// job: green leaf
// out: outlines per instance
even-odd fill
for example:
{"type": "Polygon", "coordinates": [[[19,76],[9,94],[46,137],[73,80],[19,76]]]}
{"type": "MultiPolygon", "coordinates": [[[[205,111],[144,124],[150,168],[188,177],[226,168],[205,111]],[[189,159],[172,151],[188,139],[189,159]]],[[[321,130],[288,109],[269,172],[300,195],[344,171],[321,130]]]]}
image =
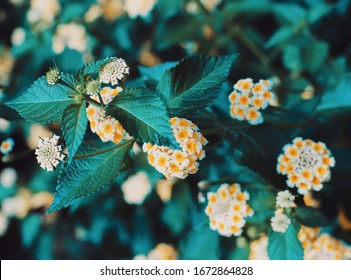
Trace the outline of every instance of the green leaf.
{"type": "Polygon", "coordinates": [[[45,124],[52,122],[61,122],[63,112],[66,107],[72,103],[72,99],[67,94],[70,90],[70,88],[60,84],[57,84],[53,86],[48,85],[44,77],[41,77],[33,83],[31,87],[21,96],[13,100],[6,103],[6,105],[16,110],[24,118],[29,121],[45,124]]]}
{"type": "Polygon", "coordinates": [[[324,42],[319,41],[315,41],[307,50],[308,51],[304,52],[305,60],[306,65],[305,66],[307,70],[314,74],[319,68],[322,64],[327,56],[329,48],[328,44],[324,42]]]}
{"type": "Polygon", "coordinates": [[[181,117],[188,114],[193,113],[198,109],[204,108],[208,106],[212,103],[219,93],[222,85],[226,80],[232,65],[238,55],[230,55],[226,56],[217,56],[209,57],[201,56],[191,57],[183,60],[176,66],[166,71],[157,87],[157,91],[165,100],[171,116],[181,117]]]}
{"type": "Polygon", "coordinates": [[[174,148],[179,148],[179,147],[173,136],[166,109],[163,102],[157,95],[157,94],[146,88],[130,88],[132,89],[127,89],[118,95],[116,97],[108,106],[106,110],[106,114],[111,116],[118,120],[130,135],[132,135],[139,143],[149,143],[156,144],[160,146],[168,146],[174,148]]]}
{"type": "Polygon", "coordinates": [[[180,246],[180,259],[189,260],[203,260],[205,259],[210,260],[214,260],[219,258],[219,236],[217,232],[213,231],[208,227],[204,228],[195,228],[189,232],[185,239],[181,241],[180,246]]]}
{"type": "Polygon", "coordinates": [[[80,104],[72,104],[68,106],[65,110],[63,114],[62,123],[61,127],[64,139],[68,148],[68,161],[71,162],[79,147],[84,137],[86,130],[88,119],[86,113],[86,103],[84,102],[80,104]]]}
{"type": "Polygon", "coordinates": [[[273,231],[269,234],[268,251],[269,258],[272,260],[302,260],[303,258],[304,251],[300,242],[298,238],[298,233],[300,229],[300,225],[293,220],[292,220],[290,225],[285,233],[275,232],[273,231]]]}
{"type": "Polygon", "coordinates": [[[310,23],[314,23],[316,22],[329,13],[333,10],[333,6],[332,5],[328,5],[324,3],[321,3],[316,5],[312,5],[309,11],[308,15],[308,19],[310,23]]]}
{"type": "Polygon", "coordinates": [[[305,20],[306,20],[307,16],[307,11],[299,5],[297,4],[292,3],[288,3],[286,4],[275,4],[273,8],[273,11],[278,18],[281,19],[287,23],[293,24],[294,25],[300,23],[305,20]]]}
{"type": "Polygon", "coordinates": [[[265,48],[271,48],[271,47],[285,43],[291,39],[294,35],[295,34],[294,29],[290,26],[283,26],[274,33],[265,45],[265,48]]]}
{"type": "Polygon", "coordinates": [[[83,81],[86,77],[94,74],[98,74],[99,71],[101,67],[107,63],[112,61],[116,59],[116,57],[110,57],[100,60],[96,61],[86,64],[79,69],[76,74],[76,79],[80,81],[83,81]]]}
{"type": "Polygon", "coordinates": [[[299,207],[295,209],[294,216],[298,222],[299,221],[302,224],[309,227],[324,227],[328,225],[330,221],[321,213],[317,209],[309,207],[299,207]]]}
{"type": "MultiPolygon", "coordinates": [[[[93,156],[77,159],[73,161],[65,167],[59,179],[54,195],[54,199],[52,204],[46,212],[48,214],[68,206],[73,203],[76,199],[90,195],[100,189],[114,179],[117,175],[131,164],[131,160],[129,153],[133,143],[133,141],[127,141],[109,152],[101,153],[97,153],[93,156]]],[[[81,154],[80,149],[76,154],[81,154]]]]}
{"type": "Polygon", "coordinates": [[[168,69],[177,65],[179,63],[177,62],[167,62],[151,67],[139,66],[138,68],[141,75],[143,79],[145,84],[151,89],[156,90],[156,87],[158,83],[161,79],[164,72],[168,69]]]}
{"type": "Polygon", "coordinates": [[[61,72],[61,80],[66,83],[69,87],[76,88],[76,87],[78,84],[78,82],[73,75],[67,73],[61,72]]]}
{"type": "Polygon", "coordinates": [[[30,247],[40,231],[41,223],[41,217],[37,214],[30,214],[22,221],[21,226],[21,233],[23,245],[26,247],[30,247]]]}
{"type": "Polygon", "coordinates": [[[351,73],[348,73],[343,76],[341,80],[334,90],[332,89],[324,93],[321,99],[321,101],[317,108],[318,112],[328,117],[332,117],[339,116],[345,113],[350,113],[351,107],[351,73]]]}

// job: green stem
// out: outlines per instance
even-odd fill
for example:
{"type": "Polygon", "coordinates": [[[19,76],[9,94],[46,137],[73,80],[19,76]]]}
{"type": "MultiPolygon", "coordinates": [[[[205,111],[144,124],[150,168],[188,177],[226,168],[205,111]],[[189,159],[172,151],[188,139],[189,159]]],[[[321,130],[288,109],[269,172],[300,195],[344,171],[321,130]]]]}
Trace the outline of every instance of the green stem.
{"type": "Polygon", "coordinates": [[[100,92],[97,92],[98,97],[101,105],[105,108],[105,105],[101,95],[100,92]]]}
{"type": "Polygon", "coordinates": [[[103,106],[98,102],[94,100],[89,97],[87,97],[86,100],[89,104],[94,105],[94,106],[99,108],[101,109],[105,109],[105,106],[103,106]]]}

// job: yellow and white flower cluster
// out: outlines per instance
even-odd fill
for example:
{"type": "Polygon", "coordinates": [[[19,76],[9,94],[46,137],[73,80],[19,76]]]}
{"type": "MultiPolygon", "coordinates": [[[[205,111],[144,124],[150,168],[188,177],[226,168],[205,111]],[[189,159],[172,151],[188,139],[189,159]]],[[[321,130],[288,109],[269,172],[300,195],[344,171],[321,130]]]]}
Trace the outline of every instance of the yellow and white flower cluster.
{"type": "MultiPolygon", "coordinates": [[[[117,144],[120,142],[125,134],[125,131],[121,124],[115,119],[110,116],[105,116],[105,111],[92,105],[89,105],[86,110],[88,119],[90,124],[91,131],[97,134],[103,142],[111,141],[117,144]]],[[[111,102],[115,96],[117,96],[122,90],[122,88],[118,87],[116,89],[105,87],[100,92],[101,97],[105,105],[111,102]]],[[[99,99],[97,95],[94,95],[90,97],[99,103],[99,99]]]]}
{"type": "Polygon", "coordinates": [[[304,259],[309,260],[351,260],[351,246],[347,245],[340,240],[336,239],[328,234],[324,233],[317,238],[309,249],[305,250],[304,259]]]}
{"type": "Polygon", "coordinates": [[[173,134],[181,150],[176,150],[163,146],[153,145],[149,143],[143,143],[143,151],[148,153],[148,163],[157,169],[156,170],[163,174],[167,179],[178,178],[184,179],[190,174],[195,174],[198,170],[199,164],[196,160],[202,160],[205,156],[205,152],[203,148],[208,142],[200,132],[197,126],[189,120],[182,118],[173,117],[170,121],[173,134]]]}
{"type": "Polygon", "coordinates": [[[171,245],[164,243],[159,243],[156,247],[147,254],[147,256],[143,255],[138,255],[134,257],[134,260],[175,260],[177,259],[178,253],[176,249],[171,245]]]}
{"type": "Polygon", "coordinates": [[[101,66],[99,73],[99,79],[101,83],[109,84],[114,85],[118,85],[118,81],[123,79],[125,76],[129,74],[129,68],[124,59],[120,58],[116,58],[116,59],[101,66]]]}
{"type": "Polygon", "coordinates": [[[301,225],[298,235],[298,238],[304,250],[309,250],[312,248],[313,244],[317,239],[321,230],[321,228],[314,228],[308,227],[301,225]]]}
{"type": "Polygon", "coordinates": [[[257,239],[250,243],[250,250],[249,259],[252,260],[269,260],[268,251],[267,253],[268,242],[268,238],[266,235],[262,235],[257,239]]]}
{"type": "Polygon", "coordinates": [[[260,79],[258,83],[253,83],[253,79],[249,78],[239,80],[233,87],[234,91],[228,97],[231,104],[230,107],[230,113],[233,118],[241,121],[246,119],[250,124],[255,125],[259,124],[263,122],[263,118],[261,113],[259,110],[265,109],[274,98],[274,94],[271,90],[273,84],[269,81],[260,79]]]}
{"type": "Polygon", "coordinates": [[[325,144],[321,142],[315,142],[309,139],[305,140],[299,137],[298,137],[293,140],[292,144],[288,144],[284,146],[282,154],[278,157],[277,170],[278,173],[288,176],[287,183],[288,187],[297,187],[299,194],[306,194],[309,190],[320,191],[323,187],[323,182],[329,181],[331,176],[330,167],[334,167],[335,159],[331,156],[331,152],[327,148],[325,144]]]}
{"type": "Polygon", "coordinates": [[[134,19],[138,17],[138,16],[142,17],[146,17],[149,13],[154,7],[157,1],[158,0],[126,0],[124,5],[124,9],[127,13],[130,18],[134,19]]]}
{"type": "Polygon", "coordinates": [[[37,156],[37,160],[40,165],[40,167],[48,171],[54,171],[58,164],[65,159],[65,155],[62,152],[62,146],[57,144],[60,138],[60,137],[56,135],[52,136],[54,137],[47,137],[43,139],[39,138],[38,144],[38,148],[34,151],[37,156]]]}
{"type": "Polygon", "coordinates": [[[59,54],[63,52],[66,47],[70,49],[75,50],[81,52],[85,51],[87,49],[88,45],[87,37],[85,29],[82,25],[72,22],[65,24],[60,24],[57,28],[55,33],[53,37],[52,46],[54,52],[59,54]]]}
{"type": "Polygon", "coordinates": [[[209,192],[207,195],[208,201],[208,205],[205,210],[205,212],[209,217],[210,221],[209,225],[212,230],[217,231],[221,235],[228,237],[233,236],[240,236],[246,223],[245,217],[250,217],[255,213],[248,204],[249,196],[247,192],[241,190],[240,184],[222,184],[216,192],[209,192]]]}
{"type": "Polygon", "coordinates": [[[139,172],[134,175],[131,176],[123,183],[121,188],[123,193],[124,199],[128,204],[132,204],[141,205],[151,190],[151,185],[146,172],[139,172]]]}

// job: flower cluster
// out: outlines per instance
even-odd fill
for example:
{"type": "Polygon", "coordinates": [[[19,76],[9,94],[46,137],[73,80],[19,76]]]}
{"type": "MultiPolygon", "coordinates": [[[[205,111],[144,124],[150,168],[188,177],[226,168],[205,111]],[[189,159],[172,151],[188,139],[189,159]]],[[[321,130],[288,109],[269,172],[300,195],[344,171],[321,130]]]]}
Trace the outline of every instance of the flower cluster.
{"type": "Polygon", "coordinates": [[[300,230],[298,234],[298,238],[301,243],[302,246],[305,251],[311,249],[313,245],[314,242],[316,241],[321,230],[320,228],[312,228],[301,225],[300,230]]]}
{"type": "Polygon", "coordinates": [[[207,196],[208,200],[208,205],[205,210],[205,213],[209,216],[210,222],[209,224],[211,229],[218,231],[220,235],[228,237],[232,235],[239,236],[242,234],[242,230],[246,222],[245,217],[251,217],[254,213],[254,212],[247,203],[249,199],[249,193],[241,191],[241,186],[238,184],[227,185],[229,184],[222,184],[216,192],[209,192],[207,196]]]}
{"type": "Polygon", "coordinates": [[[59,162],[64,160],[65,156],[62,152],[62,148],[61,145],[57,145],[60,138],[60,137],[55,135],[52,137],[47,137],[43,139],[39,138],[38,144],[38,148],[34,151],[37,156],[37,160],[40,165],[40,167],[47,170],[48,171],[52,171],[56,168],[59,163],[59,162]]]}
{"type": "Polygon", "coordinates": [[[298,137],[293,140],[292,144],[285,145],[283,149],[283,153],[278,157],[277,170],[278,173],[288,176],[287,183],[288,187],[297,187],[299,194],[306,194],[309,190],[320,191],[323,187],[322,183],[330,180],[331,174],[329,169],[335,165],[335,161],[325,144],[321,142],[315,142],[309,139],[305,140],[299,137],[298,137]]]}
{"type": "Polygon", "coordinates": [[[125,201],[129,204],[132,204],[141,205],[151,190],[151,185],[147,175],[145,172],[139,172],[132,176],[131,176],[123,183],[121,188],[122,190],[125,201]]]}
{"type": "Polygon", "coordinates": [[[99,75],[99,79],[101,83],[109,84],[114,85],[118,85],[118,81],[123,79],[125,76],[129,74],[129,68],[124,59],[120,58],[116,58],[116,59],[112,61],[107,63],[100,68],[99,75]]]}
{"type": "Polygon", "coordinates": [[[346,259],[351,260],[351,247],[327,234],[322,234],[314,241],[311,247],[305,251],[304,259],[309,260],[339,260],[346,259]]]}
{"type": "Polygon", "coordinates": [[[52,67],[54,68],[49,68],[51,69],[47,72],[45,77],[48,84],[51,85],[55,85],[61,77],[60,72],[60,70],[56,67],[52,67]]]}
{"type": "Polygon", "coordinates": [[[7,167],[0,172],[0,186],[7,188],[9,188],[13,186],[16,183],[18,175],[17,174],[16,170],[10,167],[7,167]]]}
{"type": "Polygon", "coordinates": [[[274,99],[274,94],[270,91],[272,86],[271,82],[267,80],[261,80],[257,83],[253,83],[252,78],[240,79],[233,87],[234,91],[229,95],[230,107],[230,113],[233,118],[241,121],[246,119],[250,124],[255,125],[259,124],[263,122],[263,118],[259,110],[263,110],[268,106],[269,102],[274,99]]]}
{"type": "Polygon", "coordinates": [[[167,147],[155,145],[148,143],[143,143],[143,151],[148,153],[148,162],[164,175],[167,179],[176,178],[184,179],[190,174],[194,174],[198,171],[199,163],[196,161],[205,158],[205,152],[203,148],[208,142],[200,132],[198,127],[190,121],[183,118],[179,118],[175,117],[170,120],[172,131],[175,138],[180,147],[181,150],[175,150],[167,147]]]}
{"type": "Polygon", "coordinates": [[[156,4],[156,0],[126,0],[124,5],[124,9],[127,13],[129,17],[133,19],[139,17],[137,16],[146,17],[156,4]]]}
{"type": "Polygon", "coordinates": [[[11,138],[7,138],[7,139],[1,142],[0,148],[0,152],[5,155],[9,153],[13,150],[14,144],[14,140],[11,138]]]}
{"type": "Polygon", "coordinates": [[[86,50],[88,45],[86,32],[83,26],[72,22],[73,23],[60,24],[57,28],[56,32],[53,37],[53,45],[52,47],[54,52],[59,54],[63,52],[66,47],[70,49],[82,52],[86,50]]]}
{"type": "Polygon", "coordinates": [[[249,259],[252,260],[269,260],[268,251],[267,253],[268,242],[268,238],[266,235],[262,235],[257,239],[250,243],[250,250],[249,259]]]}
{"type": "Polygon", "coordinates": [[[161,243],[157,245],[155,245],[157,246],[146,255],[148,256],[143,255],[139,255],[134,257],[135,260],[176,260],[178,255],[178,253],[176,249],[171,245],[165,243],[161,243]]]}
{"type": "MultiPolygon", "coordinates": [[[[97,134],[103,142],[111,141],[117,144],[121,141],[125,133],[125,131],[121,124],[115,119],[109,116],[105,116],[105,111],[92,105],[89,105],[86,110],[88,119],[90,124],[91,131],[97,134]]],[[[105,87],[100,92],[101,97],[104,103],[107,104],[111,102],[115,96],[119,94],[122,90],[122,88],[118,87],[116,89],[105,87]]],[[[99,103],[99,99],[97,95],[94,95],[90,97],[99,103]]]]}
{"type": "Polygon", "coordinates": [[[214,10],[222,1],[223,0],[200,0],[200,1],[205,8],[210,11],[214,10]]]}
{"type": "Polygon", "coordinates": [[[58,0],[31,0],[30,3],[30,8],[27,14],[27,18],[30,23],[34,25],[38,25],[35,27],[39,30],[49,27],[53,25],[55,16],[60,12],[60,4],[58,0]]]}
{"type": "Polygon", "coordinates": [[[271,218],[271,226],[273,230],[273,231],[278,232],[284,233],[287,229],[291,222],[291,221],[288,216],[284,213],[284,209],[289,209],[297,206],[294,202],[295,198],[288,190],[284,190],[286,191],[281,191],[277,193],[276,200],[276,207],[279,208],[275,211],[275,215],[271,218]]]}
{"type": "Polygon", "coordinates": [[[156,192],[162,201],[166,203],[167,202],[171,199],[172,195],[173,186],[177,181],[176,179],[170,180],[164,179],[157,181],[156,192]]]}

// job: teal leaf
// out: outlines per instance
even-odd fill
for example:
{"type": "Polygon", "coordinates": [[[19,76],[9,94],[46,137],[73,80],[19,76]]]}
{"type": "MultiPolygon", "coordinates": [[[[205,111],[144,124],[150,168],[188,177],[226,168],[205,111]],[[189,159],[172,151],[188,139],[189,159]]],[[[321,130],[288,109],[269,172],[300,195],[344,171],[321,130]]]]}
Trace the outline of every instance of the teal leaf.
{"type": "Polygon", "coordinates": [[[68,161],[70,162],[73,158],[77,151],[85,135],[86,129],[88,123],[88,119],[86,113],[86,103],[84,102],[80,104],[72,104],[68,106],[65,110],[63,114],[62,123],[61,127],[66,144],[68,148],[68,161]]]}
{"type": "Polygon", "coordinates": [[[285,4],[275,4],[273,8],[273,11],[276,16],[284,22],[288,23],[293,25],[298,24],[307,19],[307,12],[304,8],[297,4],[293,3],[289,3],[285,4]]]}
{"type": "Polygon", "coordinates": [[[67,73],[61,72],[61,80],[67,84],[67,85],[73,89],[75,89],[78,84],[78,82],[73,75],[67,73]]]}
{"type": "Polygon", "coordinates": [[[303,260],[304,251],[300,242],[298,238],[298,233],[300,229],[300,225],[293,220],[288,227],[286,233],[275,232],[273,231],[269,234],[268,251],[269,258],[272,260],[303,260]]]}
{"type": "Polygon", "coordinates": [[[294,29],[290,26],[283,26],[275,32],[267,42],[265,45],[265,48],[270,48],[274,46],[282,44],[287,42],[293,37],[295,33],[294,29]]]}
{"type": "Polygon", "coordinates": [[[160,146],[168,146],[174,148],[179,148],[172,133],[168,115],[164,104],[157,94],[146,88],[131,88],[124,91],[116,96],[116,97],[108,106],[106,110],[106,114],[111,116],[120,121],[125,130],[139,142],[156,144],[160,146]]]}
{"type": "Polygon", "coordinates": [[[351,73],[346,73],[342,78],[338,85],[334,88],[324,93],[321,99],[321,101],[317,108],[318,112],[328,117],[334,117],[339,116],[345,113],[350,113],[351,109],[351,73]]]}
{"type": "Polygon", "coordinates": [[[116,59],[116,57],[111,57],[96,61],[86,64],[79,69],[78,70],[76,74],[76,79],[79,81],[84,81],[88,75],[89,76],[90,76],[94,74],[98,74],[99,71],[101,67],[107,63],[112,61],[116,59]]]}
{"type": "Polygon", "coordinates": [[[176,66],[179,62],[167,62],[151,67],[139,66],[138,68],[141,75],[143,79],[145,84],[151,89],[155,90],[158,83],[161,79],[164,72],[172,67],[176,66]]]}
{"type": "Polygon", "coordinates": [[[309,227],[323,227],[328,226],[330,221],[319,211],[317,209],[309,207],[299,207],[295,209],[294,216],[298,222],[299,221],[302,224],[309,227]]]}
{"type": "Polygon", "coordinates": [[[21,226],[21,233],[23,245],[26,247],[30,247],[40,231],[42,219],[41,218],[38,214],[30,214],[22,221],[21,226]]]}
{"type": "Polygon", "coordinates": [[[122,171],[131,165],[131,160],[129,153],[133,143],[133,141],[127,141],[108,152],[102,153],[97,152],[92,156],[84,158],[80,150],[76,153],[81,155],[81,157],[73,161],[65,167],[58,180],[53,202],[46,213],[49,214],[73,203],[76,199],[87,196],[101,189],[105,185],[109,183],[122,171]]]}
{"type": "Polygon", "coordinates": [[[208,57],[202,56],[191,57],[183,60],[176,66],[168,70],[163,74],[162,78],[157,87],[157,92],[163,97],[166,102],[168,110],[171,116],[181,117],[191,113],[195,113],[199,109],[209,106],[219,94],[221,87],[226,80],[233,63],[238,55],[233,55],[208,57]]]}
{"type": "Polygon", "coordinates": [[[45,124],[52,122],[61,122],[63,112],[66,107],[72,103],[72,99],[68,95],[70,88],[61,84],[57,84],[53,86],[48,85],[44,77],[41,77],[33,83],[31,87],[21,96],[13,100],[6,103],[6,105],[14,109],[24,118],[29,121],[45,124]]]}

